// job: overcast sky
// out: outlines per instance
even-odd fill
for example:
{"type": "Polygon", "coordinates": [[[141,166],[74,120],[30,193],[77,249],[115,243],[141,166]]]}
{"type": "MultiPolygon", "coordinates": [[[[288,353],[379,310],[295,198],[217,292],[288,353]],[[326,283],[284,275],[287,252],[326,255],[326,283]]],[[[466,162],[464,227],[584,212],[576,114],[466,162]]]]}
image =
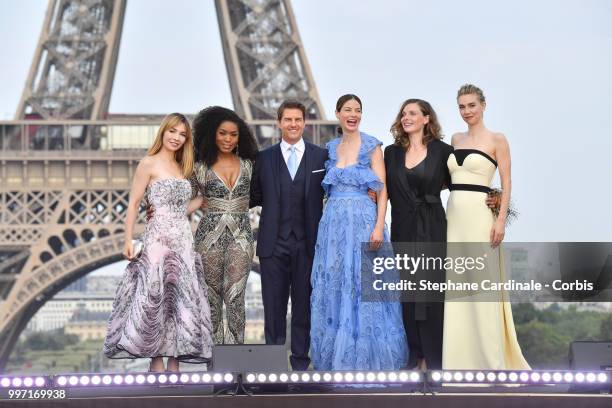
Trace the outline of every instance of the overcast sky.
{"type": "MultiPolygon", "coordinates": [[[[328,118],[332,118],[336,97],[348,92],[359,94],[364,104],[362,130],[390,143],[388,128],[404,98],[418,97],[430,101],[438,112],[448,143],[452,133],[466,129],[456,108],[455,95],[460,85],[470,81],[483,88],[489,102],[485,116],[488,128],[506,133],[512,150],[513,199],[521,215],[507,231],[508,241],[612,241],[611,199],[612,153],[612,1],[603,0],[567,1],[563,0],[449,1],[378,0],[374,1],[296,0],[292,2],[308,59],[328,118]]],[[[195,112],[208,104],[232,106],[213,0],[129,0],[110,108],[111,113],[167,113],[171,111],[195,112]]],[[[12,119],[18,103],[41,29],[47,0],[10,1],[2,0],[0,19],[0,119],[12,119]]]]}

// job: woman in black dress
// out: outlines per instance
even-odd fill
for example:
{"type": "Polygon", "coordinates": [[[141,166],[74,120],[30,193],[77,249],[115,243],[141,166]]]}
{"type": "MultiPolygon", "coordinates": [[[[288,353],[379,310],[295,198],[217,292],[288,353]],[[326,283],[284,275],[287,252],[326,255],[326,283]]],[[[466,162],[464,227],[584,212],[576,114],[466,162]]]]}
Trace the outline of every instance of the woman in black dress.
{"type": "MultiPolygon", "coordinates": [[[[396,143],[387,147],[384,155],[387,178],[387,186],[391,207],[391,239],[392,243],[405,242],[446,242],[446,217],[440,198],[440,191],[446,188],[449,178],[447,160],[453,148],[442,141],[441,129],[435,112],[428,102],[418,99],[408,99],[403,104],[391,128],[396,143]]],[[[403,303],[403,318],[410,351],[408,362],[408,368],[442,369],[442,348],[444,305],[442,296],[440,301],[435,301],[407,302],[403,303]]],[[[427,271],[427,279],[431,281],[444,280],[444,270],[440,271],[427,271]]],[[[443,257],[443,253],[434,254],[443,257]]]]}

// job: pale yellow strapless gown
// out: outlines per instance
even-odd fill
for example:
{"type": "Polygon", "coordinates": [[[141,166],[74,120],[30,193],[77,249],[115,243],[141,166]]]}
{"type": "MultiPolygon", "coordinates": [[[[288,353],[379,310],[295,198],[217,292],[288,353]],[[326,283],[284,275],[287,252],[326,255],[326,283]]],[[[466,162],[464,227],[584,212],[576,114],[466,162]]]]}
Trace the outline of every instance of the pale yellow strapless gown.
{"type": "MultiPolygon", "coordinates": [[[[511,307],[506,294],[499,293],[499,302],[464,302],[452,301],[446,302],[444,312],[443,369],[488,369],[492,370],[529,369],[529,365],[523,356],[516,336],[511,307]]],[[[494,220],[491,210],[485,204],[486,192],[453,189],[450,194],[447,209],[447,242],[477,242],[486,243],[490,241],[490,233],[494,220]]],[[[489,187],[498,166],[491,157],[477,150],[459,149],[449,156],[448,165],[453,185],[462,184],[475,185],[489,187]]],[[[491,252],[495,257],[488,262],[488,273],[493,277],[498,276],[501,281],[505,280],[502,253],[498,247],[491,252]]]]}

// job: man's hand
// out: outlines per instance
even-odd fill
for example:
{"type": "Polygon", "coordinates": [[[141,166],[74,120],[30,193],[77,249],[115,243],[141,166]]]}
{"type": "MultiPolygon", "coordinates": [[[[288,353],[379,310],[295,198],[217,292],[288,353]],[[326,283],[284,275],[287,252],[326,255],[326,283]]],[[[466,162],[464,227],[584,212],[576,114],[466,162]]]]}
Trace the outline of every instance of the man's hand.
{"type": "Polygon", "coordinates": [[[491,209],[499,209],[499,208],[501,204],[501,194],[488,194],[486,199],[485,202],[487,206],[491,209]]]}
{"type": "Polygon", "coordinates": [[[372,190],[373,189],[368,189],[367,193],[371,200],[376,204],[377,202],[377,195],[376,191],[372,190]]]}
{"type": "Polygon", "coordinates": [[[150,220],[153,216],[155,212],[155,211],[152,205],[148,204],[147,204],[145,208],[146,210],[146,222],[149,222],[150,220]]]}

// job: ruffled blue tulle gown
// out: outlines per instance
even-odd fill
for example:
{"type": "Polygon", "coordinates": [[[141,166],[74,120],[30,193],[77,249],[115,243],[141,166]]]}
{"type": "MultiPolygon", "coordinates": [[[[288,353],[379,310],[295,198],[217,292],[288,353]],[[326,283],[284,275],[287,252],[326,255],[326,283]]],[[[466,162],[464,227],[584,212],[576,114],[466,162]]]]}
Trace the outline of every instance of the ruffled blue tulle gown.
{"type": "MultiPolygon", "coordinates": [[[[377,207],[367,194],[368,188],[379,192],[384,186],[371,168],[371,157],[374,149],[383,143],[373,137],[361,132],[361,145],[357,163],[343,168],[337,168],[337,147],[342,139],[338,138],[327,143],[329,159],[326,163],[326,175],[322,183],[327,195],[327,201],[319,226],[311,277],[312,292],[311,299],[311,359],[315,370],[354,370],[358,369],[389,370],[403,368],[407,363],[408,351],[400,304],[397,300],[376,302],[362,301],[361,274],[361,255],[362,243],[369,242],[377,217],[377,207]]],[[[388,232],[385,227],[384,242],[389,242],[388,232]]],[[[377,256],[393,256],[392,252],[377,256]]]]}

